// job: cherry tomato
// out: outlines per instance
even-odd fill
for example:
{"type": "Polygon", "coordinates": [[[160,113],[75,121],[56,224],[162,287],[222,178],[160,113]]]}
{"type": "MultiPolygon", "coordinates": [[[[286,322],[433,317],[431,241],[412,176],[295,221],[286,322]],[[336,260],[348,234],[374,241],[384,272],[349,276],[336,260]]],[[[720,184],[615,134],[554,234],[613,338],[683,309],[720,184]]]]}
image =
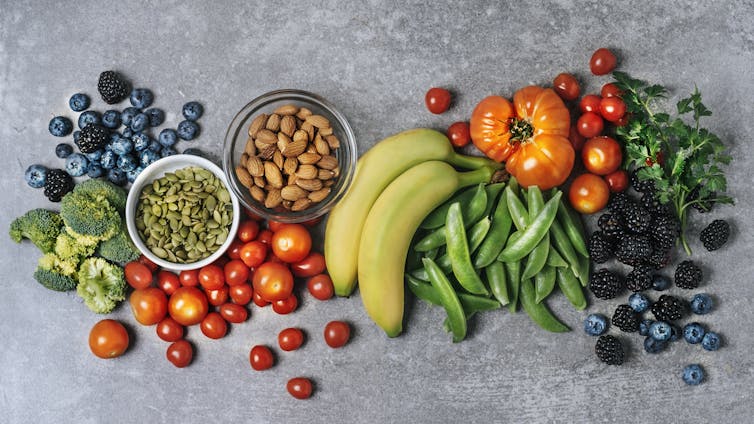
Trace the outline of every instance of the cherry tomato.
{"type": "Polygon", "coordinates": [[[219,266],[214,264],[210,264],[201,268],[198,275],[201,286],[207,290],[216,290],[221,288],[225,283],[225,277],[223,269],[219,266]]]}
{"type": "Polygon", "coordinates": [[[577,129],[580,135],[587,138],[596,137],[602,133],[604,126],[603,120],[601,116],[594,112],[585,112],[577,120],[577,129]]]}
{"type": "Polygon", "coordinates": [[[129,285],[135,289],[144,289],[152,285],[153,275],[150,269],[145,265],[137,261],[133,261],[125,264],[124,270],[125,278],[129,285]]]}
{"type": "Polygon", "coordinates": [[[177,275],[172,272],[165,270],[160,270],[157,275],[158,287],[165,292],[168,296],[173,294],[177,289],[181,287],[181,284],[177,275]]]}
{"type": "Polygon", "coordinates": [[[240,285],[230,286],[229,289],[229,294],[231,299],[233,303],[240,305],[244,305],[248,304],[251,300],[253,295],[253,291],[250,284],[245,283],[240,285]]]}
{"type": "Polygon", "coordinates": [[[105,319],[96,323],[90,331],[88,342],[90,349],[95,356],[104,359],[109,359],[121,356],[127,349],[129,345],[129,335],[125,328],[120,322],[110,319],[105,319]]]}
{"type": "Polygon", "coordinates": [[[194,325],[200,322],[207,314],[209,306],[207,298],[204,292],[195,287],[181,287],[169,298],[168,309],[170,316],[180,324],[186,326],[194,325]]]}
{"type": "Polygon", "coordinates": [[[324,256],[320,253],[316,252],[312,252],[305,258],[298,262],[291,264],[291,270],[296,277],[310,277],[322,273],[326,270],[326,265],[324,256]]]}
{"type": "Polygon", "coordinates": [[[310,253],[312,242],[311,236],[308,230],[303,225],[297,224],[286,224],[273,233],[272,242],[272,249],[275,255],[282,260],[288,263],[298,262],[302,260],[310,253]]]}
{"type": "Polygon", "coordinates": [[[267,245],[258,240],[245,243],[240,250],[240,258],[247,267],[256,267],[264,262],[268,251],[267,245]]]}
{"type": "Polygon", "coordinates": [[[448,110],[451,100],[451,93],[447,90],[442,88],[434,87],[427,91],[425,98],[426,107],[432,114],[441,114],[448,110]]]}
{"type": "Polygon", "coordinates": [[[304,338],[304,334],[300,329],[296,328],[287,328],[278,333],[278,343],[281,349],[285,351],[292,351],[297,349],[303,344],[304,338]]]}
{"type": "Polygon", "coordinates": [[[604,75],[609,73],[614,70],[617,64],[617,58],[611,51],[605,48],[598,48],[593,54],[590,60],[590,70],[595,75],[604,75]]]}
{"type": "Polygon", "coordinates": [[[620,118],[614,122],[613,123],[616,127],[620,127],[624,126],[628,123],[629,119],[629,113],[626,113],[620,118]]]}
{"type": "Polygon", "coordinates": [[[244,243],[240,240],[236,238],[231,243],[228,248],[226,252],[226,255],[231,259],[240,259],[240,250],[244,243]]]}
{"type": "Polygon", "coordinates": [[[456,147],[463,147],[467,145],[471,142],[470,130],[469,123],[461,121],[453,123],[449,128],[448,126],[447,135],[450,140],[452,145],[456,147]]]}
{"type": "Polygon", "coordinates": [[[624,191],[628,186],[629,179],[626,171],[621,169],[616,171],[605,176],[604,178],[608,186],[610,191],[615,193],[624,191]]]}
{"type": "Polygon", "coordinates": [[[312,383],[310,379],[303,377],[297,377],[289,380],[286,386],[287,390],[294,398],[303,400],[307,399],[311,396],[313,389],[312,383]]]}
{"type": "Polygon", "coordinates": [[[553,87],[556,93],[564,100],[569,101],[577,99],[580,94],[580,85],[577,79],[572,74],[566,73],[561,73],[554,78],[553,87]]]}
{"type": "Polygon", "coordinates": [[[157,265],[144,255],[140,255],[137,261],[148,267],[149,269],[153,274],[160,267],[157,265]]]}
{"type": "Polygon", "coordinates": [[[266,370],[272,367],[274,362],[274,358],[271,350],[267,346],[261,345],[256,345],[251,348],[250,353],[250,363],[252,368],[257,371],[261,371],[266,370]]]}
{"type": "Polygon", "coordinates": [[[340,321],[331,321],[326,326],[324,332],[324,337],[327,344],[333,348],[339,348],[345,345],[348,341],[350,337],[350,326],[346,322],[340,321]]]}
{"type": "Polygon", "coordinates": [[[315,218],[302,222],[301,224],[309,228],[313,227],[317,225],[321,222],[322,218],[322,216],[315,218]]]}
{"type": "Polygon", "coordinates": [[[581,134],[579,134],[578,130],[575,125],[572,125],[569,130],[569,140],[573,147],[576,152],[581,150],[586,140],[581,134]]]}
{"type": "Polygon", "coordinates": [[[253,292],[253,300],[254,304],[260,307],[265,307],[269,305],[270,303],[262,298],[257,292],[253,292]]]}
{"type": "Polygon", "coordinates": [[[256,238],[260,230],[258,222],[253,220],[247,220],[240,223],[237,233],[237,238],[244,242],[248,242],[256,238]]]}
{"type": "Polygon", "coordinates": [[[221,256],[212,263],[212,265],[214,265],[218,267],[222,270],[227,262],[231,261],[229,260],[231,259],[224,255],[222,256],[221,256]]]}
{"type": "Polygon", "coordinates": [[[270,246],[272,238],[273,233],[270,229],[267,229],[260,231],[259,236],[258,234],[257,240],[266,246],[270,246]]]}
{"type": "Polygon", "coordinates": [[[227,284],[232,286],[235,285],[246,283],[248,279],[250,271],[243,261],[239,259],[235,259],[230,261],[226,264],[224,268],[225,280],[227,284]]]}
{"type": "Polygon", "coordinates": [[[220,289],[212,290],[205,290],[206,296],[207,294],[208,303],[213,306],[220,306],[228,301],[229,293],[228,286],[224,284],[220,289]]]}
{"type": "Polygon", "coordinates": [[[602,86],[600,94],[602,98],[615,97],[621,97],[623,93],[618,87],[615,83],[607,83],[602,86]]]}
{"type": "Polygon", "coordinates": [[[168,316],[166,317],[157,324],[156,329],[157,336],[161,339],[167,342],[174,342],[179,340],[183,338],[184,332],[184,327],[172,318],[168,316]]]}
{"type": "Polygon", "coordinates": [[[201,322],[200,327],[203,334],[207,337],[213,339],[218,339],[222,338],[226,335],[228,327],[227,328],[227,323],[223,317],[217,312],[209,312],[201,322]]]}
{"type": "Polygon", "coordinates": [[[199,283],[198,274],[199,270],[193,270],[181,271],[179,274],[179,279],[182,286],[188,287],[197,286],[199,283]]]}
{"type": "Polygon", "coordinates": [[[579,108],[582,113],[591,112],[598,113],[601,100],[600,96],[593,94],[589,94],[584,96],[581,100],[579,104],[579,108]]]}
{"type": "Polygon", "coordinates": [[[291,295],[293,287],[293,276],[288,268],[281,264],[273,262],[266,262],[255,270],[253,278],[253,286],[254,292],[259,293],[260,297],[269,302],[286,299],[291,295]]]}
{"type": "Polygon", "coordinates": [[[308,280],[307,285],[308,290],[312,296],[319,300],[327,300],[331,298],[334,294],[334,287],[331,279],[328,275],[324,274],[320,274],[314,276],[308,280]]]}
{"type": "Polygon", "coordinates": [[[609,189],[607,183],[601,178],[593,174],[586,173],[575,178],[571,184],[569,191],[569,199],[572,206],[575,210],[583,214],[591,214],[599,211],[603,209],[607,203],[609,198],[609,189]]]}
{"type": "Polygon", "coordinates": [[[231,323],[241,323],[245,321],[248,317],[248,312],[246,308],[241,305],[232,303],[227,303],[220,306],[219,311],[220,315],[227,321],[231,323]]]}
{"type": "Polygon", "coordinates": [[[626,106],[622,99],[618,97],[606,97],[601,100],[600,107],[600,113],[605,120],[612,122],[616,122],[625,115],[626,111],[626,106]]]}
{"type": "Polygon", "coordinates": [[[268,227],[273,233],[278,231],[281,227],[285,225],[286,224],[278,221],[269,220],[267,224],[268,224],[268,227]]]}
{"type": "Polygon", "coordinates": [[[288,298],[282,300],[272,301],[272,310],[278,314],[283,315],[288,314],[296,310],[298,303],[297,298],[295,294],[291,294],[288,298]]]}
{"type": "Polygon", "coordinates": [[[130,296],[129,301],[133,314],[136,320],[143,325],[153,325],[158,323],[166,316],[168,307],[168,302],[166,294],[161,290],[155,287],[150,287],[143,289],[138,289],[132,292],[130,296]]]}
{"type": "Polygon", "coordinates": [[[581,155],[584,166],[588,171],[597,175],[606,175],[612,173],[618,169],[622,162],[622,152],[619,143],[611,137],[603,136],[591,138],[584,144],[581,155]]]}
{"type": "Polygon", "coordinates": [[[180,368],[188,366],[191,362],[193,358],[193,347],[187,340],[179,340],[174,342],[167,348],[166,357],[175,367],[180,368]]]}

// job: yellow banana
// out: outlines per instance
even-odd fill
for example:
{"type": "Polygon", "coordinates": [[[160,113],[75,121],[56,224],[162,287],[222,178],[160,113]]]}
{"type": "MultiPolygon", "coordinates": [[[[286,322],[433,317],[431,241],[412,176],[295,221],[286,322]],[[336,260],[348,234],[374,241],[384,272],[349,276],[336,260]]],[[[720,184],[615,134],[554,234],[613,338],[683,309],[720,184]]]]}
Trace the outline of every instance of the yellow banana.
{"type": "Polygon", "coordinates": [[[401,333],[404,303],[404,266],[410,242],[419,225],[429,212],[446,200],[460,188],[490,180],[494,170],[492,166],[484,166],[473,171],[459,173],[448,163],[441,161],[426,161],[407,170],[390,183],[375,201],[364,223],[358,257],[358,277],[360,294],[366,311],[372,320],[386,332],[389,337],[394,337],[401,333]]]}
{"type": "Polygon", "coordinates": [[[387,185],[402,173],[416,164],[430,160],[443,160],[456,166],[471,169],[495,163],[485,158],[465,156],[456,153],[445,135],[431,129],[413,129],[396,134],[381,141],[362,156],[358,161],[353,182],[345,195],[331,211],[326,226],[324,248],[328,272],[333,282],[336,294],[340,296],[348,296],[352,293],[356,283],[359,243],[363,226],[370,209],[377,198],[387,185]]]}

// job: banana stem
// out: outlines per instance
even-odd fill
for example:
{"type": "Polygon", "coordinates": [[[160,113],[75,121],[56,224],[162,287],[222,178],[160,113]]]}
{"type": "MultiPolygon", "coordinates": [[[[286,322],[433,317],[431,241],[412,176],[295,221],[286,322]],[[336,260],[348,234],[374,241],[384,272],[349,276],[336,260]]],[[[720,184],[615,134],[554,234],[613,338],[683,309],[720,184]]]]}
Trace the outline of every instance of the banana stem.
{"type": "Polygon", "coordinates": [[[486,166],[482,166],[477,169],[471,171],[458,173],[459,184],[459,188],[465,187],[478,184],[483,182],[485,183],[491,180],[492,176],[496,169],[488,165],[486,166]]]}
{"type": "Polygon", "coordinates": [[[463,155],[453,152],[445,161],[456,167],[468,169],[476,169],[487,166],[496,169],[502,168],[502,164],[499,163],[485,157],[463,155]]]}

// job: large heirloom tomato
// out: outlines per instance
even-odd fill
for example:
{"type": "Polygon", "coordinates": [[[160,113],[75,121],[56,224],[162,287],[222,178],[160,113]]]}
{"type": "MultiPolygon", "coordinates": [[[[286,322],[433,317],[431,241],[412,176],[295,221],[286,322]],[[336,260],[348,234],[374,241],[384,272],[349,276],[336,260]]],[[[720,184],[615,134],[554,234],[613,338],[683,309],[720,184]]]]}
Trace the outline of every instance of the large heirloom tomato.
{"type": "Polygon", "coordinates": [[[500,162],[505,161],[507,171],[518,179],[520,184],[526,187],[536,185],[543,189],[548,189],[562,184],[568,177],[573,166],[575,153],[568,139],[570,127],[570,115],[563,101],[553,90],[535,86],[528,86],[515,93],[512,103],[501,96],[490,96],[482,100],[473,111],[470,123],[470,130],[473,143],[490,158],[500,162]]]}

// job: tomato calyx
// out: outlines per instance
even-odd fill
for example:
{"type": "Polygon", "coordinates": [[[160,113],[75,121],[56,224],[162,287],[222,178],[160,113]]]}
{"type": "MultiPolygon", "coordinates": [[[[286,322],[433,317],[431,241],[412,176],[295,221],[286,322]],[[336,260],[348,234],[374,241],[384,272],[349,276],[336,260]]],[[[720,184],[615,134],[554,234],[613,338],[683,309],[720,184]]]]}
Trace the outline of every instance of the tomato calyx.
{"type": "Polygon", "coordinates": [[[511,134],[511,138],[509,139],[509,143],[514,145],[518,143],[524,142],[533,136],[534,130],[532,124],[527,120],[513,117],[509,119],[508,126],[509,124],[509,131],[511,134]]]}

